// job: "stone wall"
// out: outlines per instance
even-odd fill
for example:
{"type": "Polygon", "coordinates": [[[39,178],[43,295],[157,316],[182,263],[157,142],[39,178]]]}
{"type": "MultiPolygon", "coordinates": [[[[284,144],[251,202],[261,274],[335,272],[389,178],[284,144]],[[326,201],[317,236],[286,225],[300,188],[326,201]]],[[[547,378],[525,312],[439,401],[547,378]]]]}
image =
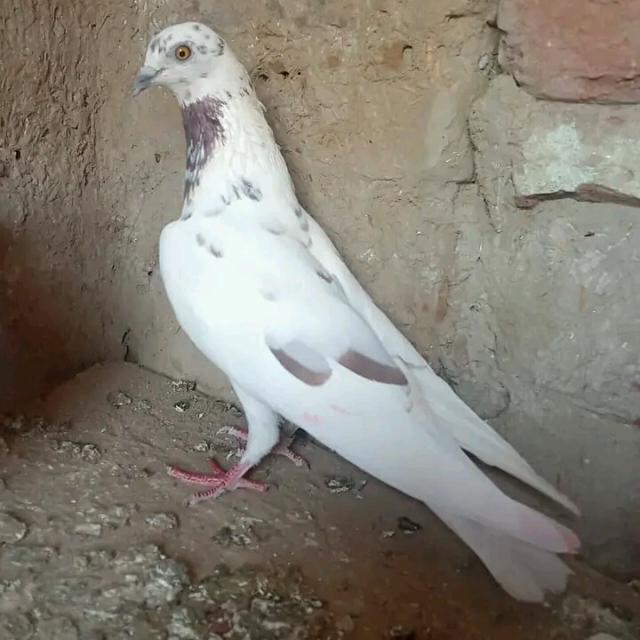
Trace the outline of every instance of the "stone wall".
{"type": "Polygon", "coordinates": [[[472,402],[485,385],[474,370],[502,390],[489,412],[500,413],[497,423],[551,478],[555,477],[578,501],[584,511],[583,528],[587,553],[595,563],[628,574],[640,571],[640,322],[639,314],[640,267],[640,144],[640,52],[638,34],[640,7],[637,3],[585,0],[558,3],[550,0],[501,0],[497,24],[502,33],[499,58],[504,73],[492,79],[487,91],[472,107],[469,124],[475,153],[477,186],[483,198],[491,230],[483,236],[482,250],[478,252],[483,281],[482,292],[464,331],[464,312],[458,317],[457,328],[462,335],[473,333],[474,318],[482,317],[496,341],[491,358],[467,350],[466,360],[453,358],[452,370],[464,381],[459,390],[472,402]]]}
{"type": "Polygon", "coordinates": [[[464,399],[506,435],[538,469],[576,499],[585,513],[578,526],[594,562],[620,572],[640,569],[640,484],[637,473],[640,450],[640,321],[637,313],[640,185],[636,176],[638,108],[637,44],[633,3],[577,0],[564,3],[501,1],[465,0],[340,1],[336,0],[218,0],[78,1],[73,7],[54,1],[39,6],[9,2],[12,57],[8,73],[0,79],[4,140],[0,168],[0,299],[4,304],[0,341],[18,364],[0,368],[0,376],[18,395],[38,391],[95,360],[123,357],[170,376],[196,379],[203,389],[227,396],[225,380],[192,347],[172,317],[157,273],[157,239],[162,226],[177,216],[181,201],[184,145],[178,110],[171,96],[157,89],[132,100],[129,90],[150,36],[168,24],[196,18],[218,29],[249,68],[305,206],[327,230],[363,284],[464,399]]]}

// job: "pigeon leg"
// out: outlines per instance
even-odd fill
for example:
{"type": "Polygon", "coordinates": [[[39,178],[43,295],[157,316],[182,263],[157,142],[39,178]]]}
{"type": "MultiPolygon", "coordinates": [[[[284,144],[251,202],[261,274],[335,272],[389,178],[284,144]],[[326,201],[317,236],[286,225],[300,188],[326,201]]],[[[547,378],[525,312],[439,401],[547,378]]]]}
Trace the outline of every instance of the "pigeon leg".
{"type": "Polygon", "coordinates": [[[278,415],[266,405],[249,395],[242,389],[234,385],[234,389],[243,406],[249,427],[246,437],[247,445],[239,462],[227,471],[223,471],[214,461],[209,461],[214,473],[206,474],[186,471],[169,466],[169,475],[193,484],[203,485],[210,488],[195,494],[187,503],[192,504],[205,499],[219,497],[222,493],[240,488],[246,488],[261,491],[266,491],[266,485],[243,478],[245,474],[254,467],[277,445],[279,437],[278,415]]]}
{"type": "MultiPolygon", "coordinates": [[[[273,448],[270,453],[283,456],[290,461],[297,467],[305,467],[309,468],[308,462],[303,458],[291,450],[290,447],[294,438],[290,438],[289,442],[282,441],[273,448]]],[[[238,439],[246,442],[248,439],[248,432],[239,428],[231,426],[224,426],[219,429],[217,433],[220,434],[230,435],[238,439]]]]}

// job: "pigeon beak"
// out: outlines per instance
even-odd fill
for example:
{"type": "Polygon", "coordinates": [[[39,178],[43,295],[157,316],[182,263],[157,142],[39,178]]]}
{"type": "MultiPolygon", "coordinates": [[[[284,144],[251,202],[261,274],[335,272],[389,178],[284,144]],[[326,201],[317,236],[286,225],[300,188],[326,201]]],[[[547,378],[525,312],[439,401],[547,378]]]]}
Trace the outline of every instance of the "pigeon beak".
{"type": "Polygon", "coordinates": [[[132,94],[135,97],[152,84],[154,79],[158,74],[159,70],[144,65],[139,71],[136,77],[133,85],[132,94]]]}

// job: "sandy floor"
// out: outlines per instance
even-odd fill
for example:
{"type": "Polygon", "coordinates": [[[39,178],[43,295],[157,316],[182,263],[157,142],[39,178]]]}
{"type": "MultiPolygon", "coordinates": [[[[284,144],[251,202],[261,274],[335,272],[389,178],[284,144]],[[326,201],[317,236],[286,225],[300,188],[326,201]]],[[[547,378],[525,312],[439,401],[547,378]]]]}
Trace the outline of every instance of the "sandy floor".
{"type": "Polygon", "coordinates": [[[310,441],[298,437],[294,448],[311,463],[311,470],[299,468],[280,457],[271,456],[253,476],[272,486],[266,494],[241,491],[188,508],[183,505],[192,488],[171,479],[164,470],[167,463],[205,471],[208,456],[226,465],[238,444],[228,436],[215,436],[222,424],[243,425],[238,410],[128,364],[97,366],[60,388],[27,418],[6,418],[0,429],[0,639],[117,639],[226,640],[286,638],[563,640],[584,639],[601,632],[622,640],[640,639],[640,588],[606,579],[578,562],[569,592],[543,607],[518,605],[502,593],[472,554],[421,505],[394,492],[310,441]]]}

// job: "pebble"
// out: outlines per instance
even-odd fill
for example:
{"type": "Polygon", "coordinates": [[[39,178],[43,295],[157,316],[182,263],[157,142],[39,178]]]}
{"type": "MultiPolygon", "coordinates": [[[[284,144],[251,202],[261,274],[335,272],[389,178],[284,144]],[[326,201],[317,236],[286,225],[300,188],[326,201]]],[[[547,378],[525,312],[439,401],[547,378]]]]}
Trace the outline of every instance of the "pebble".
{"type": "Polygon", "coordinates": [[[152,514],[145,517],[145,524],[153,529],[164,530],[176,529],[178,526],[178,520],[176,515],[172,513],[166,513],[161,512],[152,514]]]}
{"type": "Polygon", "coordinates": [[[121,407],[132,403],[132,398],[124,392],[120,391],[112,391],[107,395],[107,399],[110,404],[115,407],[121,407]]]}
{"type": "Polygon", "coordinates": [[[398,517],[397,525],[399,530],[408,535],[415,533],[423,529],[423,527],[419,524],[405,516],[398,517]]]}
{"type": "Polygon", "coordinates": [[[237,531],[228,526],[223,526],[214,537],[213,540],[224,547],[234,546],[243,547],[247,547],[251,545],[253,541],[251,537],[245,533],[237,531]]]}
{"type": "Polygon", "coordinates": [[[336,628],[341,631],[345,633],[351,633],[355,628],[355,624],[353,619],[350,615],[346,614],[336,619],[336,628]]]}
{"type": "Polygon", "coordinates": [[[78,534],[88,536],[97,537],[101,536],[102,532],[102,525],[98,523],[80,523],[74,528],[74,532],[78,534]]]}
{"type": "Polygon", "coordinates": [[[187,380],[173,380],[171,384],[175,392],[193,392],[196,388],[196,382],[187,380]]]}
{"type": "Polygon", "coordinates": [[[388,635],[389,638],[395,640],[417,640],[417,638],[415,630],[409,630],[405,629],[402,625],[396,625],[390,629],[388,635]]]}
{"type": "Polygon", "coordinates": [[[388,539],[394,537],[396,534],[396,532],[392,530],[384,530],[381,535],[382,539],[388,539]]]}
{"type": "Polygon", "coordinates": [[[15,517],[3,512],[0,512],[0,543],[5,543],[9,544],[17,542],[23,539],[27,531],[27,525],[15,517]]]}
{"type": "Polygon", "coordinates": [[[190,403],[186,400],[181,400],[174,403],[174,408],[177,412],[182,413],[186,412],[190,407],[190,403]]]}
{"type": "Polygon", "coordinates": [[[352,490],[354,485],[353,480],[344,476],[334,476],[325,479],[325,484],[331,493],[340,494],[348,492],[352,490]]]}
{"type": "Polygon", "coordinates": [[[85,460],[92,463],[97,463],[101,459],[102,455],[100,451],[96,445],[92,444],[84,444],[81,448],[81,457],[85,460]]]}

